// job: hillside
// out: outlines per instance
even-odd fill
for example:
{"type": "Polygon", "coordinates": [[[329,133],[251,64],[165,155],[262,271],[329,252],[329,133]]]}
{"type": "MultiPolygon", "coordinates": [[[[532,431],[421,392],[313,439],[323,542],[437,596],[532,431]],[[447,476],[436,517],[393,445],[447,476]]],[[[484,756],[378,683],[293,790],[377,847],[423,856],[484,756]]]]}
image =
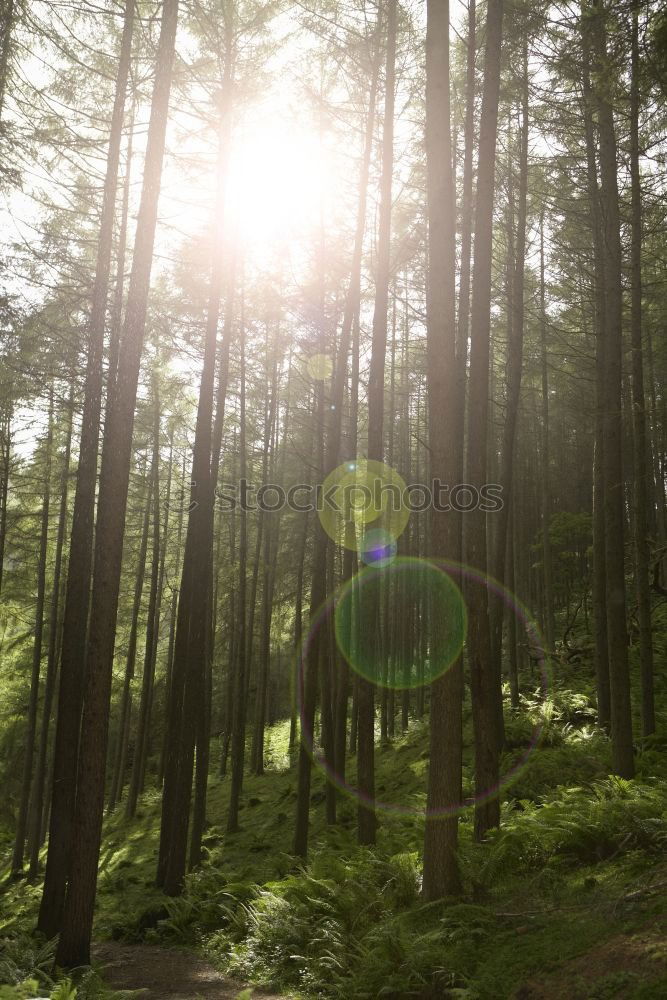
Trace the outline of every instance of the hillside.
{"type": "MultiPolygon", "coordinates": [[[[268,731],[266,775],[246,777],[239,834],[224,834],[230,780],[211,773],[204,865],[188,877],[184,896],[171,900],[154,889],[160,802],[157,790],[145,793],[135,821],[125,821],[121,807],[106,821],[100,868],[95,940],[194,951],[234,981],[252,982],[288,997],[445,997],[481,1000],[574,1000],[588,998],[656,998],[667,994],[667,792],[666,735],[654,736],[639,748],[637,778],[629,782],[609,776],[609,740],[593,723],[590,667],[578,662],[553,680],[548,701],[525,696],[520,717],[506,716],[508,747],[503,758],[504,774],[524,759],[505,792],[501,830],[482,844],[473,843],[470,816],[461,820],[461,861],[465,890],[464,899],[423,905],[419,896],[425,777],[428,760],[428,724],[417,721],[393,745],[378,749],[378,795],[401,810],[383,812],[375,851],[355,846],[355,802],[340,795],[338,826],[325,826],[323,777],[317,777],[312,796],[312,849],[307,867],[298,865],[290,854],[296,777],[287,752],[288,723],[277,723],[268,731]],[[539,742],[532,748],[532,723],[540,727],[539,742]]],[[[19,883],[4,889],[2,938],[14,940],[2,959],[5,980],[12,962],[32,974],[26,934],[34,921],[40,887],[19,883]]],[[[659,690],[660,720],[665,723],[665,684],[659,690]]],[[[146,961],[140,958],[135,987],[143,985],[146,961]]],[[[472,734],[468,705],[465,732],[468,747],[472,734]]],[[[43,971],[49,970],[48,950],[41,960],[43,971]]]]}

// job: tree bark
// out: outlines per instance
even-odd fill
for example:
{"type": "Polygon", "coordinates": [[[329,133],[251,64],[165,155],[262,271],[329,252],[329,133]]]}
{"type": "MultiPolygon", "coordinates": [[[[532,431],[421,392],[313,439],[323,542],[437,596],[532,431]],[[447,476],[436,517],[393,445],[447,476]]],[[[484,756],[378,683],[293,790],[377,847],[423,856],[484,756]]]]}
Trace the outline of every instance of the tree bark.
{"type": "Polygon", "coordinates": [[[132,700],[132,682],[135,672],[138,633],[146,566],[153,483],[155,471],[151,466],[145,498],[139,549],[135,580],[135,586],[125,671],[119,716],[118,733],[109,801],[107,810],[112,813],[121,797],[124,785],[129,738],[132,700]]]}
{"type": "Polygon", "coordinates": [[[622,355],[622,292],[620,222],[618,192],[616,136],[609,90],[611,80],[608,59],[604,8],[600,0],[595,0],[592,21],[597,80],[596,87],[600,144],[600,164],[605,282],[605,328],[606,334],[604,379],[603,452],[607,634],[608,639],[611,715],[612,760],[614,771],[626,779],[634,776],[634,765],[627,638],[624,551],[624,488],[622,454],[623,428],[621,407],[622,355]]]}
{"type": "MultiPolygon", "coordinates": [[[[164,697],[165,713],[165,721],[158,768],[158,777],[157,784],[159,788],[163,787],[165,766],[170,736],[168,722],[175,639],[178,603],[178,587],[172,587],[172,596],[170,612],[170,622],[165,679],[165,693],[164,697]]],[[[174,567],[175,578],[177,579],[181,569],[181,553],[183,532],[186,472],[186,456],[184,453],[182,461],[181,479],[182,487],[180,497],[174,567]]]]}
{"type": "Polygon", "coordinates": [[[45,465],[40,526],[40,539],[37,568],[37,593],[35,619],[35,631],[26,731],[24,739],[24,754],[21,793],[16,825],[11,871],[12,877],[18,877],[23,869],[29,805],[32,783],[38,708],[44,625],[44,616],[46,585],[46,567],[51,490],[51,477],[54,413],[53,386],[50,391],[47,435],[45,449],[45,465]]]}
{"type": "MultiPolygon", "coordinates": [[[[478,490],[485,484],[488,436],[489,367],[492,242],[495,165],[503,10],[503,0],[488,0],[487,13],[484,79],[479,136],[471,321],[471,338],[468,415],[467,481],[478,490]]],[[[496,791],[499,772],[497,702],[497,678],[490,666],[490,644],[487,588],[481,584],[473,584],[467,593],[469,618],[468,638],[475,746],[475,774],[477,801],[475,813],[475,836],[480,838],[499,822],[499,801],[496,791]]],[[[467,560],[480,574],[485,575],[487,566],[486,514],[476,508],[467,515],[467,560]]]]}
{"type": "Polygon", "coordinates": [[[639,58],[639,11],[636,3],[632,13],[631,47],[630,139],[631,199],[631,332],[632,354],[632,411],[633,419],[635,568],[639,627],[642,710],[642,734],[648,736],[655,732],[655,718],[651,613],[651,599],[649,575],[650,557],[648,535],[648,474],[642,336],[642,202],[639,160],[639,109],[640,105],[639,58]]]}
{"type": "Polygon", "coordinates": [[[60,620],[60,603],[62,584],[62,558],[66,532],[68,488],[73,423],[74,401],[72,389],[68,405],[68,420],[60,488],[60,503],[56,541],[51,606],[49,618],[49,642],[41,724],[33,790],[31,800],[28,829],[29,879],[36,879],[39,863],[39,852],[42,842],[41,832],[43,823],[48,742],[58,664],[60,620]]]}
{"type": "MultiPolygon", "coordinates": [[[[245,751],[246,714],[245,684],[247,639],[246,635],[247,619],[246,594],[247,582],[247,512],[242,501],[240,516],[239,543],[239,584],[237,658],[233,687],[232,726],[231,733],[232,755],[232,772],[227,827],[228,834],[239,830],[239,808],[243,779],[245,751]]],[[[247,475],[246,382],[246,366],[245,351],[246,337],[244,312],[241,308],[239,346],[241,363],[240,368],[240,406],[239,422],[240,481],[245,482],[247,475]]]]}
{"type": "Polygon", "coordinates": [[[179,0],[164,0],[144,169],[143,184],[114,398],[105,430],[101,467],[87,664],[80,744],[80,766],[77,770],[76,801],[71,845],[78,862],[70,874],[56,961],[63,969],[89,963],[91,936],[104,801],[104,776],[108,735],[108,718],[114,643],[137,385],[145,329],[173,65],[179,0]]]}
{"type": "MultiPolygon", "coordinates": [[[[301,718],[301,739],[298,763],[298,778],[294,841],[294,853],[304,858],[307,854],[312,762],[310,745],[313,739],[320,658],[324,645],[322,641],[322,629],[318,629],[309,645],[305,662],[301,663],[297,682],[299,686],[298,696],[301,718]]],[[[341,415],[347,371],[347,361],[360,291],[360,262],[363,249],[363,235],[365,223],[365,188],[363,181],[367,153],[365,151],[359,193],[360,200],[350,276],[350,285],[345,304],[337,362],[335,367],[331,397],[332,414],[323,462],[319,460],[317,472],[322,483],[327,473],[335,468],[339,460],[341,439],[341,415]]],[[[310,620],[314,617],[325,601],[328,538],[319,518],[315,518],[310,605],[310,620]]],[[[323,411],[319,405],[323,400],[320,393],[317,401],[316,432],[324,439],[323,411]]],[[[321,348],[326,349],[324,338],[324,292],[321,286],[321,348]]],[[[374,107],[377,82],[376,70],[374,70],[371,85],[369,105],[374,107]]],[[[324,263],[323,258],[320,262],[320,285],[323,286],[323,271],[324,263]]],[[[379,23],[375,31],[376,43],[379,38],[379,23]]]]}
{"type": "Polygon", "coordinates": [[[160,457],[160,406],[157,379],[155,377],[153,390],[154,400],[153,454],[151,468],[152,510],[152,551],[146,635],[140,702],[132,766],[125,812],[127,818],[133,818],[136,812],[137,801],[141,785],[148,735],[149,715],[153,682],[159,626],[158,609],[158,595],[160,579],[160,477],[159,469],[160,457]]]}
{"type": "Polygon", "coordinates": [[[586,143],[587,167],[587,183],[593,243],[594,266],[595,364],[596,397],[595,404],[595,436],[593,466],[593,577],[592,586],[593,616],[598,722],[601,727],[608,728],[611,720],[608,643],[607,638],[604,485],[603,467],[604,439],[603,425],[605,354],[605,276],[603,264],[602,233],[596,155],[596,140],[593,116],[594,103],[589,70],[590,58],[590,27],[585,21],[582,25],[582,69],[583,113],[586,143]]]}
{"type": "MultiPolygon", "coordinates": [[[[168,745],[162,806],[162,819],[157,883],[171,896],[182,890],[187,861],[187,849],[195,746],[201,713],[204,717],[197,754],[208,762],[208,743],[210,703],[206,696],[212,578],[215,484],[212,473],[213,419],[217,341],[224,273],[223,215],[227,160],[226,142],[229,132],[229,109],[225,104],[220,112],[216,224],[206,324],[205,345],[194,441],[191,495],[180,590],[168,719],[172,736],[168,745]]],[[[200,786],[200,796],[205,810],[205,792],[200,786]]],[[[200,847],[195,843],[193,856],[198,856],[200,847]]],[[[200,783],[208,778],[200,769],[200,783]]],[[[227,86],[224,100],[230,100],[227,86]]]]}
{"type": "MultiPolygon", "coordinates": [[[[494,517],[494,575],[501,583],[505,583],[507,542],[511,497],[513,489],[515,464],[514,459],[516,429],[520,398],[523,361],[525,264],[528,181],[529,98],[528,89],[528,46],[527,27],[524,23],[522,84],[521,89],[521,112],[518,207],[513,259],[511,263],[511,300],[509,304],[510,316],[508,327],[507,381],[506,405],[501,448],[499,480],[506,500],[494,517]]],[[[504,728],[502,694],[502,634],[504,602],[494,594],[490,600],[491,641],[498,734],[501,747],[504,741],[504,728]]]]}
{"type": "MultiPolygon", "coordinates": [[[[452,165],[450,102],[449,4],[447,0],[427,0],[426,73],[426,142],[427,164],[428,260],[427,335],[430,477],[449,484],[459,482],[460,471],[458,438],[461,370],[456,357],[455,277],[456,263],[455,220],[452,210],[455,182],[452,165]]],[[[430,745],[424,849],[423,896],[429,901],[462,891],[457,855],[458,839],[458,810],[461,800],[463,674],[461,657],[431,684],[430,745]]],[[[428,555],[461,562],[461,517],[453,512],[431,510],[428,555]]],[[[443,632],[448,623],[433,608],[429,623],[431,649],[442,648],[443,632]]]]}
{"type": "Polygon", "coordinates": [[[544,217],[542,212],[540,219],[540,335],[541,369],[542,433],[541,513],[541,527],[545,612],[543,621],[547,651],[551,653],[554,649],[555,627],[553,581],[553,564],[551,543],[549,534],[551,503],[550,472],[550,441],[548,363],[546,336],[544,240],[544,217]]]}
{"type": "MultiPolygon", "coordinates": [[[[368,414],[368,459],[380,463],[383,459],[384,389],[390,265],[395,89],[395,73],[397,22],[397,0],[387,0],[387,37],[384,110],[377,261],[369,379],[367,396],[368,414]]],[[[377,821],[373,805],[375,793],[374,732],[375,718],[374,685],[360,675],[357,688],[358,708],[357,767],[359,796],[358,809],[358,842],[363,845],[375,844],[377,821]]],[[[382,656],[378,641],[380,609],[377,588],[371,587],[361,593],[363,627],[360,642],[369,644],[371,656],[382,656]]]]}
{"type": "Polygon", "coordinates": [[[57,716],[54,751],[51,810],[45,879],[38,920],[38,929],[50,940],[60,929],[70,866],[81,713],[85,671],[87,626],[90,601],[95,504],[102,390],[102,362],[113,236],[113,228],[126,91],[130,65],[134,12],[134,0],[126,0],[109,142],[96,266],[89,323],[84,404],[69,553],[64,615],[57,716]]]}

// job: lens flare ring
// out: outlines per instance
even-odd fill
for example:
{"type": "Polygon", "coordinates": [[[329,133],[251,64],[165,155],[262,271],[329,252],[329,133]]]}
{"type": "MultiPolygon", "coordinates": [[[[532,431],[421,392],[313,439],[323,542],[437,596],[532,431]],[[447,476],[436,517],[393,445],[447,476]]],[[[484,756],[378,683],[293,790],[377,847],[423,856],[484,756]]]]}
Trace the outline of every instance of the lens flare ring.
{"type": "Polygon", "coordinates": [[[467,617],[463,595],[451,575],[430,561],[406,557],[384,559],[380,556],[339,588],[335,597],[334,630],[338,649],[355,672],[377,686],[403,690],[427,685],[446,672],[455,663],[462,651],[467,631],[467,617]],[[391,658],[385,655],[372,643],[373,630],[365,625],[365,617],[381,606],[387,587],[393,585],[399,593],[399,603],[426,604],[430,616],[438,622],[439,628],[432,635],[427,657],[425,649],[412,650],[409,656],[400,647],[400,640],[391,658]]]}
{"type": "Polygon", "coordinates": [[[406,528],[411,512],[405,500],[407,489],[405,482],[398,472],[382,462],[361,458],[357,458],[343,463],[329,473],[321,487],[318,514],[322,526],[327,534],[337,545],[360,552],[370,525],[376,532],[383,532],[388,540],[396,541],[406,528]]]}
{"type": "MultiPolygon", "coordinates": [[[[398,818],[425,818],[434,819],[466,814],[474,808],[500,796],[518,778],[539,745],[543,725],[540,721],[534,726],[529,744],[495,786],[477,792],[472,796],[436,809],[416,808],[367,797],[335,770],[315,744],[314,732],[308,726],[304,716],[304,688],[306,664],[311,647],[320,630],[329,625],[339,594],[338,590],[323,603],[314,615],[309,629],[303,638],[297,660],[296,694],[301,726],[301,743],[315,765],[338,791],[358,803],[398,818]]],[[[544,645],[539,628],[526,607],[504,585],[469,566],[442,559],[423,560],[441,569],[462,583],[464,591],[472,585],[486,586],[488,593],[499,598],[523,627],[531,647],[540,654],[538,660],[542,699],[546,700],[549,688],[548,662],[544,653],[544,645]]]]}

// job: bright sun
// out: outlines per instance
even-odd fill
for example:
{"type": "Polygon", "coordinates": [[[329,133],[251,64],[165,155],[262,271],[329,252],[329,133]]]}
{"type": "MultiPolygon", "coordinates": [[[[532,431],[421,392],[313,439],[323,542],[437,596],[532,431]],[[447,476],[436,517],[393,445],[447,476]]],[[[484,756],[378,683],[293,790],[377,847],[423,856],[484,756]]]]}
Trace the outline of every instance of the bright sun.
{"type": "Polygon", "coordinates": [[[250,124],[237,135],[231,154],[227,194],[227,210],[238,225],[240,237],[246,245],[279,244],[318,226],[321,212],[325,213],[332,194],[333,178],[329,158],[316,133],[309,132],[293,124],[278,120],[250,124]]]}

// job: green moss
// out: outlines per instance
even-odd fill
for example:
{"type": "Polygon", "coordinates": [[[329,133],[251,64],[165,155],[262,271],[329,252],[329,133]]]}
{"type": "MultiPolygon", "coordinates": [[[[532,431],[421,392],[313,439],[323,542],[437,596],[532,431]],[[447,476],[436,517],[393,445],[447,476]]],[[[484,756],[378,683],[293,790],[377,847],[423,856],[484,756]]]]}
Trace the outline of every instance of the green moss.
{"type": "MultiPolygon", "coordinates": [[[[160,823],[160,793],[152,788],[142,798],[136,819],[126,820],[122,805],[104,822],[95,935],[203,949],[221,968],[304,996],[349,997],[455,995],[486,1000],[508,998],[533,977],[559,969],[622,931],[636,931],[649,916],[663,919],[667,906],[649,888],[667,843],[666,730],[639,744],[637,781],[609,780],[609,738],[591,723],[590,676],[582,671],[560,678],[547,705],[527,695],[520,716],[507,715],[508,747],[501,764],[507,773],[524,757],[538,723],[544,733],[504,792],[502,828],[481,845],[472,840],[472,813],[459,821],[464,899],[423,906],[418,898],[429,736],[427,721],[415,721],[388,746],[376,749],[376,786],[380,799],[400,806],[402,812],[380,812],[377,849],[360,852],[355,843],[356,801],[352,795],[339,794],[337,826],[325,824],[323,774],[314,768],[309,865],[305,869],[290,855],[297,772],[289,767],[289,723],[282,721],[267,732],[267,773],[245,777],[238,834],[225,833],[230,779],[210,775],[203,867],[188,876],[182,898],[168,899],[154,887],[160,823]]],[[[9,884],[3,896],[0,936],[26,935],[34,927],[40,888],[21,882],[9,884]]],[[[654,997],[649,985],[611,971],[590,997],[654,997]]],[[[473,788],[471,715],[466,702],[463,785],[469,795],[473,788]]],[[[355,783],[354,758],[348,761],[349,781],[355,783]]]]}

